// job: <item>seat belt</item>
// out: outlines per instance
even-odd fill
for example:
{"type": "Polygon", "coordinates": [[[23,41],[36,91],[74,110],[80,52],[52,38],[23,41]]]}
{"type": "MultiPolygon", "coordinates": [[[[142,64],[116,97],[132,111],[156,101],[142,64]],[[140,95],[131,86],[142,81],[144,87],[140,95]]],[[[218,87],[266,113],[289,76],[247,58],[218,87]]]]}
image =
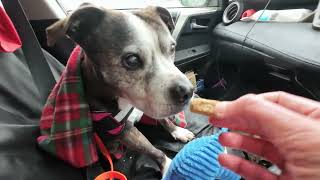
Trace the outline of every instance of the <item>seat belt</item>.
{"type": "Polygon", "coordinates": [[[42,107],[46,102],[48,96],[56,82],[53,75],[48,63],[44,55],[40,45],[29,22],[21,5],[19,0],[1,0],[4,8],[11,19],[22,41],[22,50],[24,54],[27,63],[35,84],[39,92],[41,100],[42,107]]]}

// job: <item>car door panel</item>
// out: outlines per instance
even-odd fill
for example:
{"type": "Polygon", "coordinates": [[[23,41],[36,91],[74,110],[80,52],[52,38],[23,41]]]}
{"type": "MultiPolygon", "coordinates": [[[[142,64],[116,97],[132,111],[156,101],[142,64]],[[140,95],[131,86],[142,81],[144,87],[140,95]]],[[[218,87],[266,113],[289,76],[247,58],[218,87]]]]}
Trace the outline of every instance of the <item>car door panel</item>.
{"type": "MultiPolygon", "coordinates": [[[[200,82],[204,78],[207,65],[211,60],[211,36],[212,30],[220,21],[222,13],[222,8],[218,7],[212,7],[210,8],[190,8],[181,10],[177,19],[175,29],[173,35],[177,43],[175,59],[175,65],[183,72],[192,72],[196,75],[195,79],[200,82]]],[[[200,91],[196,91],[200,95],[202,95],[200,91]]]]}
{"type": "Polygon", "coordinates": [[[177,41],[176,54],[175,64],[179,67],[179,66],[188,64],[188,62],[194,62],[199,59],[207,57],[210,53],[210,34],[212,27],[216,25],[221,16],[221,12],[216,8],[192,8],[188,10],[181,11],[179,17],[176,22],[176,27],[172,34],[176,41],[177,41]]]}

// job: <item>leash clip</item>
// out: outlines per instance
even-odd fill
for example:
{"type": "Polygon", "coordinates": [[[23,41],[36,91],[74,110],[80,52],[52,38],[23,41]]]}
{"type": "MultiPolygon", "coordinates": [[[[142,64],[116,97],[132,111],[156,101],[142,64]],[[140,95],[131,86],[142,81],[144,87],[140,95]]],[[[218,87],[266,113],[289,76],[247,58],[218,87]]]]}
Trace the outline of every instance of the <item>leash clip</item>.
{"type": "Polygon", "coordinates": [[[110,153],[103,143],[99,136],[95,133],[94,132],[94,137],[99,148],[101,152],[104,156],[109,162],[110,164],[111,170],[103,173],[99,175],[94,179],[97,180],[111,180],[115,179],[120,180],[127,180],[126,176],[123,174],[117,171],[114,171],[114,168],[112,159],[110,153]]]}

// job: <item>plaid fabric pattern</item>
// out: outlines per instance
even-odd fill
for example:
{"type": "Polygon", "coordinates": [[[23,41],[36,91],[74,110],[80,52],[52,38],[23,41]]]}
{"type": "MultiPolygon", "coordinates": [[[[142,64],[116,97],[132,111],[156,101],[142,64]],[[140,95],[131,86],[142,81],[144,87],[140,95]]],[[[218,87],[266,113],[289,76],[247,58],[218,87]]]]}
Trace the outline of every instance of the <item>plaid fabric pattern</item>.
{"type": "MultiPolygon", "coordinates": [[[[84,97],[83,81],[81,77],[80,58],[81,49],[78,45],[70,55],[66,68],[58,82],[53,89],[42,112],[42,115],[40,121],[40,130],[41,134],[37,139],[39,145],[42,149],[55,156],[69,163],[73,166],[78,168],[85,167],[97,161],[98,159],[96,146],[93,138],[94,124],[101,120],[113,119],[112,115],[105,112],[101,114],[94,112],[90,112],[90,108],[84,97]]],[[[115,124],[111,122],[98,122],[106,125],[106,134],[116,135],[120,133],[123,128],[123,123],[117,123],[115,124]]],[[[183,111],[170,119],[178,126],[185,127],[186,125],[183,111]]],[[[155,121],[155,120],[147,117],[148,121],[155,121]]]]}
{"type": "Polygon", "coordinates": [[[172,120],[175,125],[176,123],[176,125],[181,127],[184,128],[187,126],[187,123],[185,119],[185,116],[184,112],[179,112],[181,113],[176,114],[173,118],[172,120]]]}
{"type": "Polygon", "coordinates": [[[41,148],[76,167],[84,167],[93,163],[98,160],[96,149],[93,139],[92,120],[91,120],[89,107],[84,98],[84,92],[80,69],[80,61],[79,56],[81,52],[81,48],[77,46],[73,51],[69,59],[65,70],[62,75],[60,81],[55,86],[51,93],[43,110],[40,125],[41,135],[38,139],[38,143],[41,148]]]}

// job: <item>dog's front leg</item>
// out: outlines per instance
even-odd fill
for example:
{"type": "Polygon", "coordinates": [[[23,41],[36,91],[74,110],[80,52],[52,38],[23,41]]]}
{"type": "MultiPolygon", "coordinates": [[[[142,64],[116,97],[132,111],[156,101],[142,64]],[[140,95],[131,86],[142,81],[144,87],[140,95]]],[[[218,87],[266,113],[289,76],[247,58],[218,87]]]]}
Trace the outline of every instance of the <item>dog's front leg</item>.
{"type": "Polygon", "coordinates": [[[154,147],[148,140],[131,122],[127,122],[124,130],[120,136],[120,140],[122,144],[133,150],[146,154],[152,157],[157,163],[159,165],[163,175],[165,174],[169,167],[171,162],[171,159],[166,156],[162,151],[154,147]]]}
{"type": "Polygon", "coordinates": [[[192,132],[186,129],[179,127],[174,124],[173,123],[169,118],[167,118],[159,120],[160,124],[171,134],[174,139],[179,140],[183,142],[187,142],[195,138],[194,134],[192,132]]]}

